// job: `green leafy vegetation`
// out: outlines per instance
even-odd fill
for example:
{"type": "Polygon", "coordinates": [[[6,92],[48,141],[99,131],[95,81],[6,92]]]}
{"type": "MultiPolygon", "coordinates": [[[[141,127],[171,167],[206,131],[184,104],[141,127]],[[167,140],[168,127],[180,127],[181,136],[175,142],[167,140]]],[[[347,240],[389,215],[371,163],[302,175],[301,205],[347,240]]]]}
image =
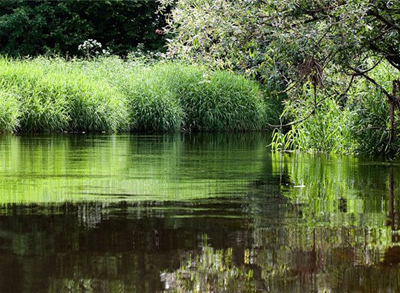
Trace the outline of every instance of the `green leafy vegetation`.
{"type": "Polygon", "coordinates": [[[12,131],[18,127],[18,119],[20,115],[20,106],[19,101],[16,95],[0,89],[0,131],[8,132],[12,131]]]}
{"type": "MultiPolygon", "coordinates": [[[[400,148],[398,140],[391,143],[390,132],[391,127],[390,114],[390,106],[383,92],[366,79],[359,79],[352,82],[352,87],[347,91],[346,95],[342,95],[335,98],[330,98],[335,91],[339,92],[339,87],[344,85],[332,85],[330,89],[315,98],[312,88],[309,84],[304,87],[298,98],[285,100],[285,109],[282,115],[283,119],[282,124],[286,121],[291,121],[286,130],[278,129],[274,131],[272,147],[279,151],[287,151],[296,150],[309,152],[347,153],[384,154],[400,148]]],[[[393,72],[387,64],[383,63],[372,70],[368,75],[380,83],[388,92],[392,85],[392,79],[400,79],[400,73],[393,72]]],[[[400,134],[398,126],[394,133],[400,134]]]]}
{"type": "Polygon", "coordinates": [[[196,131],[230,131],[259,130],[265,128],[267,124],[266,108],[272,107],[263,96],[257,83],[230,73],[219,71],[214,72],[201,67],[169,62],[163,63],[148,64],[132,61],[123,61],[117,58],[111,57],[86,60],[76,60],[69,62],[59,59],[38,58],[31,60],[9,60],[4,58],[0,60],[0,89],[7,98],[3,100],[4,114],[4,123],[0,125],[3,131],[34,132],[90,131],[95,132],[133,131],[137,132],[196,131]]]}
{"type": "Polygon", "coordinates": [[[165,43],[165,37],[159,32],[165,24],[165,19],[156,13],[158,5],[157,1],[151,0],[127,0],[89,1],[81,0],[47,1],[9,0],[0,1],[0,54],[5,54],[12,57],[31,56],[36,56],[44,54],[58,54],[64,56],[74,56],[82,54],[78,50],[78,45],[89,39],[94,39],[103,44],[103,50],[107,48],[117,55],[126,55],[141,43],[147,50],[162,50],[165,43]]]}
{"type": "Polygon", "coordinates": [[[15,114],[13,127],[4,128],[4,130],[10,130],[26,132],[79,131],[114,131],[122,127],[127,121],[125,101],[122,95],[114,88],[91,78],[74,68],[63,68],[61,61],[57,61],[59,66],[52,68],[51,61],[44,59],[38,59],[31,61],[13,61],[2,59],[0,65],[1,69],[0,78],[2,91],[18,98],[20,115],[15,114]]]}
{"type": "Polygon", "coordinates": [[[400,37],[400,3],[393,1],[298,1],[292,0],[276,1],[180,0],[161,0],[165,7],[177,3],[170,14],[166,31],[173,36],[168,45],[168,54],[192,62],[200,62],[212,68],[226,69],[251,76],[267,87],[271,94],[283,99],[284,109],[280,124],[272,126],[278,128],[274,137],[275,149],[346,153],[350,152],[379,153],[398,152],[400,148],[396,138],[400,134],[397,127],[400,95],[400,37]]]}

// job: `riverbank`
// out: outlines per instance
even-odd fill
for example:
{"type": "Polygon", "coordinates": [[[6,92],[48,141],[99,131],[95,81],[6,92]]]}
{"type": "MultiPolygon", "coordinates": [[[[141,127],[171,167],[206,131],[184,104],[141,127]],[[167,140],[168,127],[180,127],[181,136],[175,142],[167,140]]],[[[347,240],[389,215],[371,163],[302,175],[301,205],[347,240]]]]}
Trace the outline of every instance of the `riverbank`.
{"type": "Polygon", "coordinates": [[[186,131],[252,131],[265,129],[272,114],[272,103],[264,94],[257,83],[225,71],[211,71],[198,66],[170,62],[147,64],[110,57],[93,60],[81,60],[67,61],[56,58],[39,58],[27,60],[12,60],[4,58],[0,59],[0,132],[163,132],[186,131]]]}

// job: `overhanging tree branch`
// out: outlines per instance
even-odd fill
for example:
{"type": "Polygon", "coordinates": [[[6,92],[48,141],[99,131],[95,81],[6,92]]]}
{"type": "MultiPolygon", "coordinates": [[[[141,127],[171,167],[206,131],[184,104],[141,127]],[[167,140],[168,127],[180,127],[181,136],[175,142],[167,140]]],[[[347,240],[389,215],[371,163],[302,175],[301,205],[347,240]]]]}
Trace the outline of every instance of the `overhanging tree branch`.
{"type": "Polygon", "coordinates": [[[359,70],[360,69],[350,67],[350,69],[354,71],[355,73],[351,74],[354,76],[361,76],[363,77],[372,83],[383,92],[388,99],[390,103],[397,103],[394,97],[381,85],[372,78],[365,73],[367,72],[363,71],[359,70]]]}

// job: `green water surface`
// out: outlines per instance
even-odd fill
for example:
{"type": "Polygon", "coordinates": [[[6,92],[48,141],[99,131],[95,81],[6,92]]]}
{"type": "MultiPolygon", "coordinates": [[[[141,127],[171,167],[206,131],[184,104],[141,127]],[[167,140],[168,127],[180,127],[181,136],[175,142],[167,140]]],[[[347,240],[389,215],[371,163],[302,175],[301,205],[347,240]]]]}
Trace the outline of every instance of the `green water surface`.
{"type": "Polygon", "coordinates": [[[350,156],[275,154],[268,147],[270,134],[257,133],[238,134],[146,135],[88,135],[0,136],[0,292],[340,292],[400,292],[400,205],[399,186],[400,166],[398,161],[350,156]]]}

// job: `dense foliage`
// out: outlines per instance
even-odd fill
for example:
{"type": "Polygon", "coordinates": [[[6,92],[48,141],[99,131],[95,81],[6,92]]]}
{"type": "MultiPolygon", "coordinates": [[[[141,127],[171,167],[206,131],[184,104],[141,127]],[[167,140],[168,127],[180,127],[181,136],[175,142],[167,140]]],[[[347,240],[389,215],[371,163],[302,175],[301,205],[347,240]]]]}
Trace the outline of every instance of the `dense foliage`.
{"type": "Polygon", "coordinates": [[[124,61],[117,57],[109,57],[86,60],[75,60],[67,62],[63,59],[54,59],[38,58],[31,60],[16,60],[0,59],[0,95],[2,99],[0,106],[0,131],[33,132],[89,131],[96,132],[128,131],[145,132],[187,131],[240,131],[259,130],[265,128],[269,118],[269,101],[264,98],[257,83],[228,72],[219,71],[213,72],[198,66],[193,66],[170,62],[147,64],[136,61],[124,61]]]}
{"type": "MultiPolygon", "coordinates": [[[[319,143],[304,144],[309,148],[322,151],[346,151],[365,148],[357,135],[353,135],[348,128],[353,122],[350,117],[361,117],[375,137],[382,133],[390,147],[383,147],[387,151],[397,149],[394,145],[395,125],[399,103],[392,91],[392,81],[399,79],[400,63],[400,1],[372,1],[368,0],[350,1],[298,1],[292,0],[278,1],[180,0],[170,15],[167,31],[175,36],[169,44],[169,54],[195,62],[203,62],[214,68],[225,68],[253,76],[270,88],[279,92],[284,89],[288,97],[282,123],[292,128],[291,137],[303,137],[310,141],[309,134],[314,135],[324,142],[324,147],[320,147],[319,143]],[[371,114],[371,98],[367,91],[356,92],[352,89],[360,87],[359,82],[369,88],[373,88],[375,103],[387,102],[385,111],[381,112],[378,120],[371,114]],[[312,126],[321,128],[318,134],[304,124],[313,119],[312,126]],[[349,123],[343,124],[340,117],[349,114],[349,123]],[[341,144],[339,148],[332,144],[340,140],[347,140],[346,144],[341,144]],[[380,74],[384,67],[391,69],[389,74],[380,74]],[[384,120],[391,115],[389,123],[382,123],[379,119],[384,120]],[[390,75],[393,80],[386,80],[390,75]],[[342,128],[337,125],[340,121],[342,128]]],[[[301,148],[297,139],[284,142],[291,149],[301,148]]],[[[275,138],[282,139],[287,129],[283,129],[275,138]]],[[[379,146],[370,144],[374,150],[383,150],[379,146]]],[[[163,4],[171,4],[170,0],[162,0],[163,4]]]]}
{"type": "Polygon", "coordinates": [[[2,0],[0,4],[0,53],[12,56],[24,56],[29,55],[34,56],[47,53],[57,53],[63,55],[78,55],[78,45],[89,39],[94,39],[102,43],[104,47],[109,47],[113,53],[123,55],[132,50],[141,42],[148,50],[161,49],[165,43],[164,37],[156,32],[165,24],[165,19],[156,13],[158,5],[154,0],[117,0],[95,1],[75,0],[51,1],[2,0]]]}

